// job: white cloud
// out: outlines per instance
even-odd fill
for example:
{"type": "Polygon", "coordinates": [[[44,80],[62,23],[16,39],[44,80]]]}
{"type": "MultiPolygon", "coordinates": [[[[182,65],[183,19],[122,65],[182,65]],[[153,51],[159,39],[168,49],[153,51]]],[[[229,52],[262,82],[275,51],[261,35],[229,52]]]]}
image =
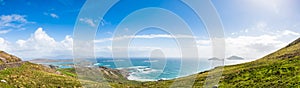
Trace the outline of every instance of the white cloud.
{"type": "Polygon", "coordinates": [[[7,29],[9,30],[0,30],[0,34],[5,34],[11,31],[11,29],[7,29]]]}
{"type": "MultiPolygon", "coordinates": [[[[256,59],[266,55],[279,49],[283,47],[294,40],[295,39],[300,37],[300,35],[299,33],[288,30],[280,30],[282,31],[273,32],[268,34],[258,35],[242,35],[234,37],[229,37],[225,38],[226,46],[226,54],[227,58],[229,56],[235,55],[243,57],[248,58],[256,59]]],[[[199,51],[206,51],[204,55],[212,55],[211,53],[212,52],[210,46],[211,48],[211,41],[209,40],[197,40],[199,51]],[[210,53],[206,53],[208,52],[211,52],[210,53]]]]}
{"type": "MultiPolygon", "coordinates": [[[[283,30],[274,32],[271,33],[267,33],[259,35],[240,35],[233,37],[227,37],[225,38],[226,46],[226,56],[236,55],[247,58],[258,58],[270,53],[278,49],[283,47],[293,40],[294,39],[300,36],[300,34],[296,32],[294,32],[290,30],[283,30]]],[[[211,41],[209,40],[197,40],[197,45],[199,52],[199,56],[202,58],[208,58],[212,56],[212,52],[211,41]]],[[[164,34],[153,34],[151,35],[146,35],[126,36],[118,37],[114,38],[115,40],[119,40],[131,38],[145,39],[160,38],[174,38],[170,35],[164,34]]],[[[107,38],[103,39],[95,40],[95,43],[112,42],[113,38],[107,38]]],[[[192,36],[188,36],[178,35],[177,38],[193,38],[192,36]]],[[[150,52],[150,48],[149,50],[144,50],[139,52],[150,52]]],[[[166,52],[176,51],[174,48],[173,50],[169,49],[172,51],[168,51],[166,52]]],[[[139,50],[133,49],[134,52],[134,50],[138,51],[139,50]]],[[[176,55],[174,54],[168,54],[171,55],[176,55]]],[[[262,27],[262,26],[263,25],[259,26],[262,27]]]]}
{"type": "MultiPolygon", "coordinates": [[[[41,58],[47,58],[64,57],[71,58],[72,54],[72,46],[73,40],[71,36],[67,35],[63,41],[57,41],[46,33],[42,28],[38,28],[28,39],[23,40],[19,40],[14,43],[11,43],[0,37],[0,50],[4,50],[21,57],[26,59],[41,58]]],[[[258,58],[265,55],[270,53],[286,45],[294,39],[300,36],[300,34],[289,30],[284,30],[273,33],[256,36],[245,36],[229,37],[225,38],[226,42],[226,55],[228,56],[235,55],[247,58],[258,58]],[[284,41],[288,39],[291,40],[284,41]]],[[[162,47],[158,47],[136,46],[129,46],[129,54],[133,57],[142,57],[149,56],[152,50],[161,49],[166,56],[171,57],[180,57],[180,52],[178,47],[168,47],[170,48],[162,47]]],[[[105,42],[112,41],[112,38],[106,38],[108,39],[96,40],[95,43],[96,43],[95,48],[96,56],[107,57],[111,56],[112,49],[110,46],[110,44],[97,46],[97,43],[101,42],[105,42]]],[[[212,49],[210,40],[197,40],[199,55],[202,58],[208,58],[212,56],[212,49]]],[[[164,34],[153,34],[151,35],[144,35],[130,36],[118,37],[115,39],[134,38],[144,39],[161,38],[174,38],[170,35],[164,34]]],[[[192,36],[182,35],[177,35],[176,38],[193,38],[192,36]]],[[[121,47],[120,50],[114,52],[123,52],[121,47]]]]}
{"type": "Polygon", "coordinates": [[[161,38],[196,38],[196,37],[189,35],[176,35],[162,34],[152,34],[148,35],[138,35],[124,36],[121,37],[107,38],[95,40],[95,43],[108,42],[114,40],[130,39],[146,39],[161,38]]]}
{"type": "Polygon", "coordinates": [[[281,13],[280,12],[280,8],[283,6],[280,6],[284,3],[286,3],[282,0],[269,0],[265,1],[259,0],[249,0],[249,4],[253,6],[259,7],[260,9],[264,9],[269,10],[277,14],[281,13]]]}
{"type": "Polygon", "coordinates": [[[26,28],[22,28],[27,24],[30,23],[34,23],[32,22],[26,21],[28,20],[24,18],[27,17],[23,15],[13,14],[11,15],[1,15],[0,18],[0,29],[2,29],[2,34],[10,32],[8,30],[14,29],[23,30],[26,28]]]}
{"type": "Polygon", "coordinates": [[[284,46],[285,43],[279,40],[278,40],[277,36],[269,35],[262,35],[260,36],[244,36],[232,37],[226,38],[226,50],[227,48],[226,54],[227,56],[236,55],[248,58],[258,58],[284,46]]]}
{"type": "MultiPolygon", "coordinates": [[[[57,41],[53,38],[48,35],[42,28],[38,28],[27,40],[17,40],[15,44],[11,44],[13,48],[9,49],[9,52],[11,52],[14,54],[23,58],[29,59],[40,58],[54,58],[58,56],[71,56],[72,44],[73,39],[68,35],[66,36],[64,40],[60,41],[57,41]]],[[[67,57],[70,58],[72,57],[67,57]]]]}
{"type": "Polygon", "coordinates": [[[126,49],[129,51],[124,51],[126,50],[125,47],[114,47],[114,50],[116,51],[113,51],[111,46],[96,46],[95,53],[96,51],[96,57],[114,57],[116,58],[121,57],[126,57],[128,55],[130,57],[150,57],[152,51],[156,50],[160,50],[162,51],[164,56],[167,57],[172,58],[176,57],[180,57],[181,56],[180,52],[178,48],[169,48],[149,46],[130,46],[126,49]],[[115,53],[112,53],[113,52],[115,53]]]}
{"type": "Polygon", "coordinates": [[[79,21],[83,22],[91,26],[91,27],[95,27],[96,25],[95,21],[93,19],[85,18],[80,18],[79,21]]]}
{"type": "Polygon", "coordinates": [[[94,27],[96,27],[99,23],[102,27],[103,26],[107,24],[111,24],[110,23],[106,21],[102,18],[98,18],[94,19],[90,18],[80,18],[79,21],[89,25],[89,26],[94,27]]]}
{"type": "Polygon", "coordinates": [[[300,34],[299,33],[288,30],[284,30],[282,33],[282,35],[292,35],[299,36],[300,34]]]}
{"type": "Polygon", "coordinates": [[[50,13],[50,16],[53,18],[58,18],[60,17],[56,14],[52,13],[50,13]]]}
{"type": "Polygon", "coordinates": [[[8,50],[10,43],[3,38],[0,37],[0,50],[4,50],[4,51],[8,50]]]}
{"type": "Polygon", "coordinates": [[[207,45],[211,44],[211,41],[209,40],[198,40],[196,41],[198,45],[207,45]]]}

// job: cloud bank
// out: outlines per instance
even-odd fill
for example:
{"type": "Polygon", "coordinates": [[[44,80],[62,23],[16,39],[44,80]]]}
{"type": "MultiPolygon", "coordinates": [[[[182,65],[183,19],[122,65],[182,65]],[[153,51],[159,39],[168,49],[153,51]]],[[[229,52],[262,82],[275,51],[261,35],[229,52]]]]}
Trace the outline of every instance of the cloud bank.
{"type": "MultiPolygon", "coordinates": [[[[0,37],[0,50],[3,50],[18,56],[25,59],[44,58],[51,58],[55,59],[68,58],[72,58],[72,46],[73,40],[70,35],[66,35],[64,39],[60,41],[56,40],[47,34],[42,28],[38,28],[29,38],[22,40],[18,40],[15,42],[10,42],[0,37]]],[[[226,56],[230,56],[234,55],[243,57],[248,58],[257,58],[261,57],[278,49],[286,45],[293,40],[299,37],[300,35],[299,33],[288,30],[283,30],[275,33],[266,34],[258,36],[245,36],[229,37],[225,38],[226,44],[226,56]]],[[[129,46],[129,52],[130,56],[135,57],[145,57],[150,55],[151,51],[159,49],[162,50],[165,56],[169,56],[180,57],[180,55],[178,47],[170,48],[163,47],[145,46],[129,46]]],[[[112,50],[110,44],[104,44],[108,42],[111,42],[113,38],[107,38],[95,40],[95,53],[97,57],[111,57],[112,50]]],[[[212,49],[210,40],[202,39],[198,39],[197,42],[198,51],[201,58],[210,58],[212,55],[212,49]]],[[[174,38],[173,36],[164,34],[152,34],[148,35],[143,35],[131,36],[116,38],[120,40],[128,38],[149,39],[174,38]]],[[[194,38],[191,36],[177,35],[176,38],[194,38]]],[[[119,53],[124,51],[120,50],[119,53]]],[[[122,47],[119,48],[122,49],[122,47]]]]}

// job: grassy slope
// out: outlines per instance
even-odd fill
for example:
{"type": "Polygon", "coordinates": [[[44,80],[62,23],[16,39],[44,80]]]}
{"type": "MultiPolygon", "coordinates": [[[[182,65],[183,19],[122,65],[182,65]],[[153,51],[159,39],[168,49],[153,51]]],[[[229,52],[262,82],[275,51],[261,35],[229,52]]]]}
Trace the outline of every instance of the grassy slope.
{"type": "MultiPolygon", "coordinates": [[[[224,67],[224,71],[219,84],[219,87],[223,88],[248,87],[284,87],[300,87],[300,42],[299,44],[300,38],[298,40],[283,48],[278,51],[264,57],[255,61],[236,65],[226,66],[224,67]]],[[[28,88],[37,87],[79,87],[81,86],[79,82],[76,78],[75,69],[58,69],[63,75],[55,74],[55,70],[43,67],[42,66],[30,63],[27,63],[22,66],[17,68],[11,68],[4,70],[0,71],[0,78],[5,80],[9,83],[0,83],[0,87],[30,87],[28,88]]],[[[173,83],[174,80],[161,81],[153,82],[147,82],[125,81],[116,81],[115,79],[109,81],[111,86],[118,88],[131,87],[152,87],[156,88],[158,87],[162,88],[169,87],[169,85],[173,83]]],[[[196,88],[202,87],[205,80],[208,72],[203,72],[192,75],[197,77],[194,86],[196,88]]],[[[189,80],[192,76],[188,76],[186,77],[178,78],[178,80],[189,80]]],[[[94,84],[95,83],[96,87],[101,84],[89,81],[84,82],[94,84]]],[[[185,84],[184,82],[180,84],[185,84]]]]}
{"type": "MultiPolygon", "coordinates": [[[[80,87],[83,85],[87,85],[88,83],[91,87],[100,88],[104,87],[106,85],[103,83],[96,82],[85,80],[83,80],[79,81],[75,72],[75,69],[70,68],[66,69],[59,69],[55,70],[50,68],[28,62],[26,62],[20,67],[12,68],[8,68],[4,70],[0,70],[0,80],[4,80],[8,82],[6,83],[0,82],[0,88],[18,88],[22,87],[29,88],[40,88],[38,87],[47,88],[56,88],[60,87],[75,88],[80,87]],[[58,70],[60,73],[59,75],[57,72],[58,70]],[[81,82],[82,84],[79,83],[81,82]]],[[[129,81],[123,78],[121,78],[121,74],[120,74],[114,73],[120,76],[116,79],[112,77],[107,77],[111,75],[105,75],[107,79],[107,83],[108,82],[112,85],[131,86],[135,86],[135,87],[139,86],[138,82],[133,81],[129,81]],[[127,84],[125,85],[122,84],[127,84]]],[[[109,69],[107,71],[110,73],[109,69]]]]}
{"type": "MultiPolygon", "coordinates": [[[[255,61],[250,62],[236,65],[225,66],[219,85],[220,88],[228,88],[251,87],[249,88],[258,87],[277,87],[275,88],[282,87],[300,87],[300,42],[299,44],[300,39],[298,39],[297,42],[294,42],[287,46],[275,52],[255,61]]],[[[133,87],[143,87],[164,88],[168,87],[172,84],[174,80],[166,80],[168,81],[148,82],[138,82],[134,81],[120,82],[110,82],[111,86],[116,88],[133,87]]],[[[176,79],[178,80],[189,80],[193,76],[197,76],[196,80],[193,87],[197,88],[202,87],[205,80],[207,76],[208,72],[203,72],[189,76],[176,79]]],[[[72,70],[68,70],[64,70],[70,72],[66,74],[74,73],[74,69],[72,70]]],[[[180,84],[186,84],[185,82],[180,84]]],[[[72,74],[71,76],[76,75],[72,74]]],[[[181,86],[184,87],[186,86],[181,86]]]]}
{"type": "MultiPolygon", "coordinates": [[[[300,39],[299,39],[287,46],[273,53],[255,61],[250,62],[236,65],[226,66],[224,68],[223,74],[220,82],[219,85],[220,88],[229,88],[250,87],[250,88],[257,87],[267,87],[267,88],[271,87],[282,88],[300,87],[300,42],[299,44],[300,39]]],[[[161,87],[166,87],[168,86],[172,83],[173,79],[169,81],[151,82],[147,82],[143,84],[144,86],[161,87]]],[[[197,88],[202,87],[207,75],[207,72],[204,72],[197,74],[197,79],[194,85],[197,88]]],[[[179,78],[182,80],[186,80],[191,79],[189,75],[188,77],[179,78]]]]}
{"type": "Polygon", "coordinates": [[[0,78],[1,80],[5,80],[8,82],[6,83],[0,82],[0,87],[8,88],[15,87],[23,87],[30,88],[43,87],[47,88],[52,87],[79,87],[81,86],[79,82],[74,78],[69,76],[65,76],[57,74],[55,74],[56,71],[52,69],[39,65],[27,62],[20,67],[14,68],[10,68],[3,70],[0,71],[0,78]]]}
{"type": "MultiPolygon", "coordinates": [[[[279,88],[277,87],[283,88],[281,87],[287,88],[300,87],[300,42],[299,44],[300,39],[298,39],[297,42],[294,42],[287,46],[275,52],[255,61],[250,62],[241,64],[226,66],[224,68],[220,83],[219,82],[219,87],[222,88],[230,88],[251,87],[249,88],[258,87],[265,87],[270,88],[274,87],[279,88]]],[[[165,80],[167,81],[147,82],[139,82],[131,81],[124,83],[111,83],[112,86],[117,88],[132,87],[143,87],[164,88],[168,87],[172,84],[174,80],[165,80]]],[[[193,87],[198,88],[204,87],[203,86],[203,84],[207,76],[208,72],[200,72],[202,73],[194,74],[195,75],[180,78],[176,79],[179,80],[187,80],[191,79],[192,76],[196,76],[197,77],[193,87]]],[[[186,83],[182,83],[180,84],[184,84],[186,83]]],[[[183,86],[181,87],[185,87],[187,86],[183,86]]]]}

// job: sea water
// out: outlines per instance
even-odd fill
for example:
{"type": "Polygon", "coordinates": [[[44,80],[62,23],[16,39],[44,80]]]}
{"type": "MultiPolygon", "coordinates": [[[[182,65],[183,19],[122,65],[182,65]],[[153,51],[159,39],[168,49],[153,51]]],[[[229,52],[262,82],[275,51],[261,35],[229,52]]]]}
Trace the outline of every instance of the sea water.
{"type": "Polygon", "coordinates": [[[111,68],[129,71],[130,73],[128,77],[129,80],[146,81],[166,80],[189,75],[193,74],[213,68],[210,64],[211,64],[209,60],[205,59],[197,60],[189,59],[193,61],[188,61],[184,63],[183,59],[178,59],[174,58],[168,59],[151,59],[151,60],[147,58],[140,58],[122,59],[115,59],[115,60],[108,58],[98,58],[97,61],[99,62],[94,65],[96,65],[111,68]],[[122,64],[126,64],[127,65],[122,65],[122,64]],[[191,64],[188,63],[191,62],[191,64]]]}
{"type": "MultiPolygon", "coordinates": [[[[96,62],[92,65],[98,66],[102,66],[115,69],[124,70],[130,72],[129,76],[127,77],[129,80],[144,81],[148,81],[165,80],[172,79],[193,74],[204,71],[214,68],[214,66],[212,66],[212,61],[211,61],[207,59],[187,59],[189,60],[173,58],[163,59],[159,59],[139,58],[122,59],[102,58],[97,58],[97,62],[96,62]]],[[[60,68],[71,68],[73,63],[74,62],[53,62],[49,63],[40,63],[43,64],[49,65],[51,64],[59,67],[60,68]]],[[[231,65],[252,61],[254,60],[232,60],[234,61],[225,60],[224,64],[227,65],[231,65]]]]}

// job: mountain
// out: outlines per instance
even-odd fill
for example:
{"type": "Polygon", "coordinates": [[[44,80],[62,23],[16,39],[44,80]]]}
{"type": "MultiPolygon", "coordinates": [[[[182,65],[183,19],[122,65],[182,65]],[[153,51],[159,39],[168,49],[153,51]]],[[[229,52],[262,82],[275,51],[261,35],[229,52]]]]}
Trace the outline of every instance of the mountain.
{"type": "Polygon", "coordinates": [[[210,60],[223,60],[215,57],[214,57],[212,58],[207,59],[210,60]]]}
{"type": "Polygon", "coordinates": [[[236,56],[232,56],[225,59],[229,60],[244,60],[244,58],[236,56]]]}

